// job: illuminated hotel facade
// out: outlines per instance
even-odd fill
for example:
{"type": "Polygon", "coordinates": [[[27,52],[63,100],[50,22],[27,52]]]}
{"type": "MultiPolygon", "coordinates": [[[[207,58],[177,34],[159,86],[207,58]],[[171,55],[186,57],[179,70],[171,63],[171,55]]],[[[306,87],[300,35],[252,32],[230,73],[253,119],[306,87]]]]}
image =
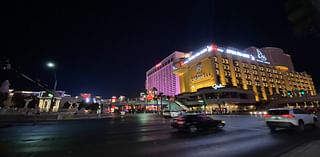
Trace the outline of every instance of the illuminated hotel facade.
{"type": "Polygon", "coordinates": [[[186,54],[181,52],[176,51],[164,59],[159,63],[146,72],[146,79],[145,86],[146,90],[150,92],[154,88],[156,88],[158,93],[162,93],[167,96],[172,96],[176,95],[180,93],[180,82],[179,77],[174,74],[173,71],[173,63],[181,60],[181,62],[184,57],[185,59],[186,54]]]}
{"type": "Polygon", "coordinates": [[[271,96],[275,95],[284,96],[297,96],[308,95],[312,96],[316,95],[315,88],[311,76],[304,72],[295,72],[290,55],[286,54],[281,49],[273,47],[257,48],[253,46],[242,51],[231,47],[226,48],[215,45],[210,45],[203,49],[193,54],[189,57],[182,61],[175,62],[173,71],[178,78],[180,88],[179,93],[194,93],[206,87],[228,87],[238,89],[245,91],[252,91],[256,102],[265,101],[269,100],[271,96]]]}

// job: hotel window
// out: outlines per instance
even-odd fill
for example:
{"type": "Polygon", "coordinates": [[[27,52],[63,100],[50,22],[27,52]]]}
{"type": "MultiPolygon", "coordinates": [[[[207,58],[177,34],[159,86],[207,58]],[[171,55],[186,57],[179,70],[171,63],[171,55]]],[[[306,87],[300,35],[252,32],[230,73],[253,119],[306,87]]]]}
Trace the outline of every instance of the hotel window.
{"type": "Polygon", "coordinates": [[[218,63],[214,63],[216,68],[220,68],[219,67],[218,63]]]}
{"type": "Polygon", "coordinates": [[[217,62],[218,61],[217,57],[214,57],[214,61],[217,62]]]}
{"type": "Polygon", "coordinates": [[[246,63],[242,63],[243,67],[248,67],[248,64],[246,63]]]}
{"type": "Polygon", "coordinates": [[[259,67],[260,72],[261,71],[264,71],[264,68],[263,67],[259,67]]]}
{"type": "Polygon", "coordinates": [[[220,75],[220,74],[219,70],[216,70],[216,74],[219,75],[220,75]]]}
{"type": "Polygon", "coordinates": [[[259,82],[255,82],[256,87],[257,86],[260,86],[260,83],[259,82]]]}
{"type": "Polygon", "coordinates": [[[237,66],[239,66],[239,62],[238,61],[234,61],[234,65],[237,66]]]}
{"type": "Polygon", "coordinates": [[[222,58],[222,63],[227,64],[226,61],[228,59],[222,58]]]}
{"type": "Polygon", "coordinates": [[[223,65],[223,68],[227,70],[231,70],[230,69],[229,65],[223,65]]]}
{"type": "Polygon", "coordinates": [[[253,69],[256,69],[256,65],[251,65],[252,70],[253,69]]]}
{"type": "Polygon", "coordinates": [[[265,72],[261,72],[262,76],[265,76],[265,72]]]}
{"type": "Polygon", "coordinates": [[[252,81],[249,80],[248,83],[248,85],[252,85],[252,81]]]}
{"type": "Polygon", "coordinates": [[[227,59],[225,59],[225,63],[228,64],[229,64],[229,60],[227,59]]]}
{"type": "Polygon", "coordinates": [[[230,77],[231,75],[232,74],[228,71],[224,71],[225,76],[230,77]]]}
{"type": "Polygon", "coordinates": [[[257,73],[258,75],[257,70],[253,70],[253,74],[257,75],[257,73]]]}
{"type": "Polygon", "coordinates": [[[227,78],[225,78],[225,82],[228,83],[229,83],[229,79],[227,78]]]}
{"type": "Polygon", "coordinates": [[[265,87],[268,87],[268,84],[267,83],[263,83],[264,88],[265,87]]]}

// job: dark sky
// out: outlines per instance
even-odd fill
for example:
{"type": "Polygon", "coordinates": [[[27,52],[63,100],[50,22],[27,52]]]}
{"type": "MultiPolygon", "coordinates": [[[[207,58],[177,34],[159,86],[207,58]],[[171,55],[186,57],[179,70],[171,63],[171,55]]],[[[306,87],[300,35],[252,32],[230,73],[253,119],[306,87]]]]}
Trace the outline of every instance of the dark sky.
{"type": "MultiPolygon", "coordinates": [[[[72,2],[62,1],[52,1],[48,2],[40,1],[12,1],[1,5],[1,27],[0,36],[2,40],[0,50],[2,57],[7,57],[18,67],[33,78],[38,79],[52,87],[53,81],[53,72],[45,67],[45,61],[53,61],[57,63],[58,89],[64,90],[73,95],[77,95],[81,92],[89,92],[107,97],[115,95],[137,96],[144,88],[145,72],[175,50],[190,51],[206,46],[209,42],[215,42],[223,46],[231,46],[243,49],[250,46],[262,47],[269,46],[280,47],[291,55],[297,71],[305,71],[312,75],[318,87],[320,77],[316,55],[319,51],[317,47],[320,42],[320,38],[313,34],[303,35],[297,35],[294,29],[294,24],[290,21],[286,6],[287,1],[277,0],[271,1],[236,1],[232,0],[208,1],[204,0],[198,1],[190,1],[186,0],[176,1],[155,0],[137,1],[108,0],[99,2],[89,1],[76,1],[72,2]]],[[[1,78],[10,78],[11,87],[17,89],[37,89],[35,86],[22,79],[11,74],[7,75],[2,72],[1,78]]]]}

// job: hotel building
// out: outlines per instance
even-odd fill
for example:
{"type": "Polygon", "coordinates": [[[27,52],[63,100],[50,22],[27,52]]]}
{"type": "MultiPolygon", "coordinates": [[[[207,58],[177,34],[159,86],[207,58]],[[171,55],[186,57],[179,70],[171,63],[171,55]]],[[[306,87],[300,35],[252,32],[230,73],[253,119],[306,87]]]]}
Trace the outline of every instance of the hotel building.
{"type": "MultiPolygon", "coordinates": [[[[252,98],[255,102],[266,101],[275,96],[289,96],[291,97],[307,95],[312,96],[316,95],[315,88],[311,76],[304,72],[295,72],[290,55],[286,54],[280,48],[270,47],[261,48],[251,47],[242,51],[231,47],[226,48],[215,45],[210,45],[205,48],[193,54],[188,58],[182,61],[175,62],[173,72],[179,77],[180,95],[194,93],[209,92],[214,93],[213,91],[221,87],[228,88],[235,90],[248,91],[246,98],[253,96],[252,98]]],[[[228,92],[231,99],[234,94],[240,100],[241,95],[237,92],[228,92]]],[[[211,94],[212,99],[216,99],[218,97],[211,94]]],[[[208,94],[205,96],[210,97],[208,94]]]]}
{"type": "Polygon", "coordinates": [[[172,96],[176,95],[180,93],[180,82],[179,77],[174,74],[173,71],[173,63],[176,62],[183,61],[183,60],[188,54],[176,51],[164,59],[159,63],[146,72],[146,79],[145,86],[146,90],[150,91],[154,88],[156,88],[158,92],[158,93],[162,93],[167,96],[172,96]]]}

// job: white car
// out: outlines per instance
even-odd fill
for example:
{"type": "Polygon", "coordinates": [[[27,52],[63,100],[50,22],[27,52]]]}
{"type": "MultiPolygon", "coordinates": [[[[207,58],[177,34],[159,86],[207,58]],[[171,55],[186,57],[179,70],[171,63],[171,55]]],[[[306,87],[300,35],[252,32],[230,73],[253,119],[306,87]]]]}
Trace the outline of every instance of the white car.
{"type": "Polygon", "coordinates": [[[167,118],[171,118],[178,117],[180,115],[181,111],[172,111],[166,110],[164,111],[163,112],[163,116],[167,118]]]}
{"type": "Polygon", "coordinates": [[[318,120],[317,116],[313,114],[309,114],[304,111],[299,109],[279,108],[275,108],[273,109],[269,109],[265,115],[264,115],[266,123],[266,124],[270,129],[273,133],[278,128],[295,128],[299,131],[303,131],[305,127],[305,125],[310,125],[314,127],[315,128],[318,120]]]}

